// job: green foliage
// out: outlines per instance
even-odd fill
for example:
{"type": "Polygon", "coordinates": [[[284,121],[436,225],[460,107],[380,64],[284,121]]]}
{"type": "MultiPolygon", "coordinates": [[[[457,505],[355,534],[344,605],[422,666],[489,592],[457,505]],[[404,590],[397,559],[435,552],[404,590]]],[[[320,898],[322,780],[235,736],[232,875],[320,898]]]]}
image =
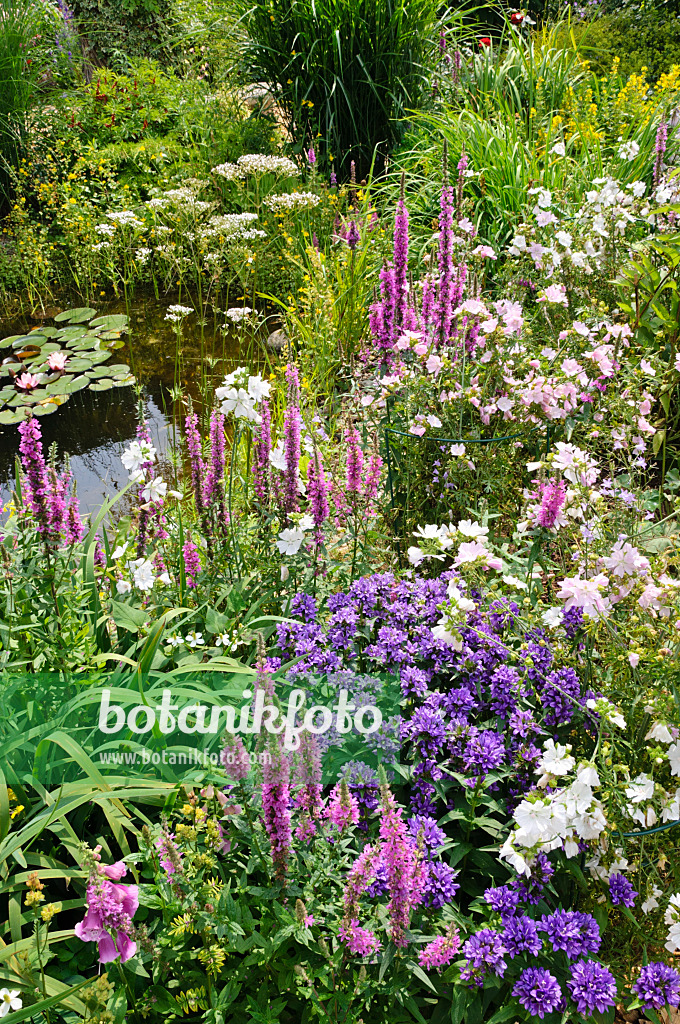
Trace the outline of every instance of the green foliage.
{"type": "MultiPolygon", "coordinates": [[[[646,8],[635,10],[614,11],[595,21],[573,24],[571,28],[575,41],[589,61],[592,69],[597,74],[602,75],[608,72],[615,57],[620,59],[619,72],[626,77],[646,67],[650,78],[655,78],[671,69],[672,65],[678,63],[680,48],[680,17],[677,12],[646,8]]],[[[566,32],[563,38],[566,43],[566,32]]]]}
{"type": "Polygon", "coordinates": [[[89,46],[99,60],[127,65],[129,58],[151,57],[170,60],[170,22],[172,9],[170,0],[74,0],[73,7],[79,29],[86,37],[89,46]]]}
{"type": "Polygon", "coordinates": [[[403,133],[399,122],[410,108],[417,107],[428,90],[430,66],[435,52],[438,5],[432,0],[292,0],[279,3],[261,0],[254,4],[240,0],[243,19],[251,40],[244,53],[244,64],[252,77],[268,83],[276,95],[290,126],[295,126],[295,146],[298,153],[313,144],[319,146],[323,161],[348,171],[350,160],[355,159],[360,176],[367,174],[377,147],[384,158],[403,133]]]}

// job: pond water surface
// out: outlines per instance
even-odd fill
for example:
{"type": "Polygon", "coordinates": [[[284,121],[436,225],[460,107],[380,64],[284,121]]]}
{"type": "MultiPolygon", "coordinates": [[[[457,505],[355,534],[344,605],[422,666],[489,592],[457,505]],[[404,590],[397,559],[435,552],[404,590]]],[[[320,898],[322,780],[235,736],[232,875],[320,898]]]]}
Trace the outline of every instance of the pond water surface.
{"type": "MultiPolygon", "coordinates": [[[[141,402],[151,435],[162,463],[167,460],[168,451],[185,418],[189,395],[198,411],[202,408],[201,393],[206,384],[213,388],[219,385],[225,375],[252,354],[242,351],[241,334],[235,328],[226,333],[211,317],[201,325],[198,314],[192,314],[182,324],[181,361],[177,366],[177,340],[172,323],[165,320],[167,308],[175,300],[136,296],[128,308],[122,301],[98,307],[98,314],[128,312],[130,330],[123,337],[124,344],[112,355],[112,362],[128,362],[140,387],[123,387],[97,392],[86,390],[76,393],[53,414],[41,418],[40,422],[46,450],[51,443],[56,443],[59,461],[68,452],[83,513],[95,511],[104,501],[127,485],[127,473],[120,460],[121,454],[135,436],[141,402]],[[182,398],[177,394],[176,384],[181,386],[182,398]]],[[[15,460],[19,450],[18,428],[0,425],[0,495],[4,506],[10,499],[14,488],[15,460]]],[[[38,319],[34,316],[0,320],[0,338],[27,333],[36,326],[53,323],[52,318],[38,319]]],[[[258,351],[250,364],[262,361],[262,348],[258,351]]],[[[54,315],[60,310],[46,310],[54,315]]]]}

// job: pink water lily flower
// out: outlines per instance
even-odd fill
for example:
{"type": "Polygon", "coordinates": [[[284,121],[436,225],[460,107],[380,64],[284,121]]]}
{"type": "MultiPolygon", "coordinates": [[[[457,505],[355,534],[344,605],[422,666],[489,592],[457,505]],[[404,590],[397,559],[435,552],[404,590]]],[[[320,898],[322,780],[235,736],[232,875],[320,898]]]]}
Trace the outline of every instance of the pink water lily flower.
{"type": "Polygon", "coordinates": [[[75,926],[75,935],[84,942],[98,942],[99,959],[100,963],[108,963],[120,956],[121,963],[127,961],[136,953],[137,945],[131,937],[133,928],[132,919],[139,905],[138,886],[116,884],[126,873],[127,869],[121,861],[111,865],[101,865],[97,867],[97,873],[92,875],[86,891],[87,912],[84,919],[75,926]]]}
{"type": "Polygon", "coordinates": [[[51,370],[63,370],[68,359],[68,354],[63,352],[53,352],[48,357],[48,364],[51,370]]]}
{"type": "Polygon", "coordinates": [[[39,376],[25,372],[21,376],[17,377],[15,382],[17,386],[27,391],[35,389],[39,386],[41,379],[39,376]]]}

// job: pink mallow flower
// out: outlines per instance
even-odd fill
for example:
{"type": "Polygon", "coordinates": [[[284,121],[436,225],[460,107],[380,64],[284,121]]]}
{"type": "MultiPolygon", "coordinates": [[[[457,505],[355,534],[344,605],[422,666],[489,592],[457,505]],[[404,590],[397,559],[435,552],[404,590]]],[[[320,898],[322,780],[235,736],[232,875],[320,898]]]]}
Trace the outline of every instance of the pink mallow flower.
{"type": "Polygon", "coordinates": [[[609,584],[608,578],[602,574],[598,575],[588,580],[579,577],[567,578],[561,581],[559,590],[557,594],[558,599],[565,601],[565,612],[574,607],[579,607],[583,609],[583,613],[590,618],[597,619],[602,615],[606,614],[610,607],[610,601],[602,592],[609,584]]]}
{"type": "Polygon", "coordinates": [[[86,901],[87,911],[84,919],[75,926],[75,935],[85,942],[98,942],[99,962],[108,963],[120,956],[121,963],[127,961],[136,953],[137,945],[130,936],[133,930],[132,919],[139,906],[138,885],[117,885],[118,880],[126,874],[127,869],[121,861],[111,865],[99,865],[91,877],[86,890],[86,901]]]}
{"type": "Polygon", "coordinates": [[[32,390],[38,387],[41,381],[40,377],[34,374],[24,372],[21,376],[17,377],[15,383],[20,388],[27,391],[32,390]]]}
{"type": "Polygon", "coordinates": [[[50,353],[48,357],[48,364],[50,369],[62,371],[64,369],[68,359],[68,353],[60,352],[56,352],[50,353]]]}

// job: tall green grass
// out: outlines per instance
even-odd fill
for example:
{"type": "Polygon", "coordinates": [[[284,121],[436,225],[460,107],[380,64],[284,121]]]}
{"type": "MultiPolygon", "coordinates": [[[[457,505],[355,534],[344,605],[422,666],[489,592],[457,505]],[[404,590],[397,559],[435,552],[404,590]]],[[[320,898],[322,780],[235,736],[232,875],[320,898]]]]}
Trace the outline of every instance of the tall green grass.
{"type": "Polygon", "coordinates": [[[34,97],[42,69],[40,60],[36,59],[34,42],[43,34],[48,21],[45,9],[37,0],[0,0],[0,195],[6,196],[9,182],[7,165],[16,163],[20,155],[26,129],[26,116],[34,97]]]}
{"type": "Polygon", "coordinates": [[[428,93],[436,52],[440,5],[434,0],[258,0],[237,0],[249,38],[243,60],[253,77],[267,83],[275,95],[300,150],[315,144],[322,159],[344,172],[355,159],[360,178],[367,174],[376,150],[383,156],[391,152],[403,133],[402,119],[408,109],[418,107],[428,93]]]}

